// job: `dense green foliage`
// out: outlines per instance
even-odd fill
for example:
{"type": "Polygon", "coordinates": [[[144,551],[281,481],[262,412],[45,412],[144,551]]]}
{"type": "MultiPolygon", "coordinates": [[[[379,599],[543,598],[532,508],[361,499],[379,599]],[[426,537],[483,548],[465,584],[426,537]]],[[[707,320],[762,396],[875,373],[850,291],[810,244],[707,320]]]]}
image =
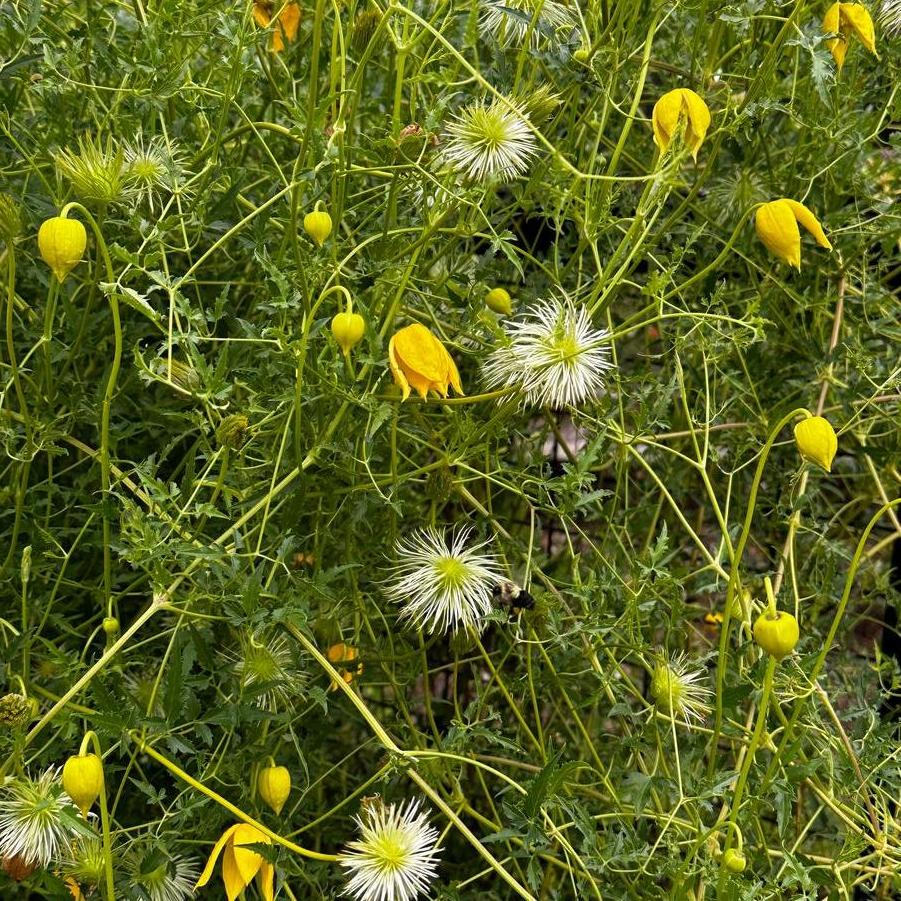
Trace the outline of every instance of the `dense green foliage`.
{"type": "MultiPolygon", "coordinates": [[[[17,780],[63,764],[93,729],[103,752],[117,898],[145,898],[140,877],[175,856],[201,863],[235,816],[175,768],[293,843],[330,855],[352,840],[362,797],[423,798],[443,847],[432,895],[441,898],[849,898],[858,883],[887,898],[900,889],[899,746],[878,706],[901,676],[878,650],[886,605],[899,603],[888,565],[901,509],[879,510],[899,493],[899,185],[897,44],[877,26],[877,59],[852,35],[843,69],[837,72],[822,26],[824,2],[564,2],[569,24],[543,26],[542,3],[512,3],[501,39],[485,26],[478,0],[304,0],[298,35],[275,53],[249,2],[0,0],[0,163],[3,330],[0,376],[0,650],[6,691],[36,699],[37,715],[0,733],[4,775],[17,780]],[[384,591],[399,540],[420,528],[467,526],[500,557],[506,577],[530,590],[536,606],[517,614],[498,604],[480,634],[432,635],[407,627],[384,591]],[[562,291],[611,334],[606,388],[597,398],[557,411],[487,387],[480,369],[512,320],[562,291]],[[536,149],[522,177],[481,182],[455,174],[442,154],[455,113],[498,96],[528,119],[536,149]],[[465,396],[401,399],[388,366],[388,338],[413,321],[427,325],[457,361],[465,396]],[[806,203],[830,237],[831,253],[803,234],[800,272],[780,261],[755,237],[754,205],[784,197],[806,203]],[[713,118],[695,162],[678,135],[662,155],[650,127],[655,100],[679,86],[698,92],[713,118]],[[85,258],[59,283],[38,252],[38,226],[74,200],[66,215],[87,225],[85,258]],[[750,625],[767,604],[764,577],[801,625],[796,652],[774,667],[753,641],[750,625]],[[839,435],[831,474],[802,461],[791,435],[796,408],[825,416],[839,435]],[[254,779],[269,757],[290,770],[294,789],[278,817],[261,802],[254,779]],[[345,360],[328,327],[346,303],[345,287],[367,330],[345,360]],[[340,641],[359,649],[363,669],[336,691],[323,653],[340,641]],[[682,716],[674,693],[688,672],[710,691],[696,717],[682,716]],[[303,217],[318,204],[334,224],[321,249],[303,232],[303,217]],[[489,311],[484,295],[501,285],[514,297],[511,317],[489,311]],[[740,831],[748,867],[736,874],[722,859],[740,831]],[[116,319],[121,318],[121,367],[114,371],[116,319]]],[[[70,897],[63,878],[74,873],[87,897],[107,897],[103,867],[88,868],[76,852],[17,883],[0,873],[2,898],[70,897]]],[[[271,844],[280,898],[336,897],[345,878],[336,864],[311,859],[271,844]]],[[[218,875],[197,897],[224,897],[218,875]]]]}

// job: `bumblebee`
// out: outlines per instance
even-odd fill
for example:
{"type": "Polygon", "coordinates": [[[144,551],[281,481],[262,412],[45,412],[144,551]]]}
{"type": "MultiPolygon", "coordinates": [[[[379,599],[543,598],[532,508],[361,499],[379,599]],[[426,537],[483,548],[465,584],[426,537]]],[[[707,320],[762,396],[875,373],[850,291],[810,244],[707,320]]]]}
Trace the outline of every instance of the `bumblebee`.
{"type": "Polygon", "coordinates": [[[535,600],[529,592],[514,583],[508,581],[504,581],[494,586],[493,596],[496,603],[500,606],[508,607],[512,615],[519,615],[525,610],[532,610],[535,605],[535,600]]]}

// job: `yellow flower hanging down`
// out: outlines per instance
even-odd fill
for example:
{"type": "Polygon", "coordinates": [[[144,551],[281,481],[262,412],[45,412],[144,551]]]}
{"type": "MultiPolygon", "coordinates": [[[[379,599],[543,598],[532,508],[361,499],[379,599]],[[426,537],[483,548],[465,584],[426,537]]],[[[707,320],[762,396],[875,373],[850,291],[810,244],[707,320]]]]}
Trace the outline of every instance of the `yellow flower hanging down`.
{"type": "Polygon", "coordinates": [[[206,885],[211,877],[220,853],[222,857],[222,877],[228,901],[234,901],[253,880],[257,876],[259,890],[265,901],[273,901],[274,893],[274,868],[268,861],[251,849],[244,846],[258,844],[271,844],[270,838],[250,824],[240,823],[229,828],[216,843],[195,888],[206,885]]]}
{"type": "Polygon", "coordinates": [[[686,121],[684,139],[695,160],[711,121],[711,115],[705,102],[698,94],[689,89],[680,88],[671,91],[660,97],[653,108],[652,123],[655,142],[663,154],[667,151],[680,121],[684,117],[686,121]]]}
{"type": "Polygon", "coordinates": [[[836,34],[836,38],[825,41],[827,47],[832,53],[838,69],[842,68],[849,45],[850,34],[854,33],[869,52],[878,56],[875,45],[875,31],[872,18],[866,7],[858,3],[835,2],[827,11],[823,20],[823,28],[826,32],[836,34]]]}
{"type": "Polygon", "coordinates": [[[426,326],[416,323],[400,330],[390,339],[388,351],[390,368],[396,384],[402,389],[404,401],[408,398],[412,387],[424,400],[431,389],[445,398],[451,385],[459,396],[464,394],[456,365],[444,346],[426,326]]]}
{"type": "Polygon", "coordinates": [[[800,270],[801,266],[801,239],[798,223],[802,225],[815,239],[821,247],[831,251],[832,246],[815,216],[806,206],[792,199],[782,198],[762,205],[756,212],[755,225],[757,235],[767,248],[779,258],[800,270]]]}
{"type": "Polygon", "coordinates": [[[284,49],[286,40],[290,43],[296,39],[301,17],[300,7],[295,2],[281,3],[277,0],[270,2],[266,0],[254,0],[253,7],[253,15],[254,19],[260,27],[268,27],[273,21],[273,8],[280,10],[275,17],[277,23],[272,33],[271,48],[272,52],[279,53],[284,49]]]}
{"type": "Polygon", "coordinates": [[[803,458],[818,465],[827,472],[831,472],[831,466],[838,447],[837,436],[831,424],[824,418],[820,416],[813,416],[800,421],[794,428],[794,434],[797,448],[803,458]]]}
{"type": "MultiPolygon", "coordinates": [[[[346,684],[351,684],[355,676],[363,674],[364,664],[359,660],[359,652],[357,648],[344,642],[340,642],[329,646],[327,653],[327,658],[336,668],[341,677],[346,684]]],[[[329,690],[334,692],[338,687],[338,683],[332,680],[329,690]]]]}

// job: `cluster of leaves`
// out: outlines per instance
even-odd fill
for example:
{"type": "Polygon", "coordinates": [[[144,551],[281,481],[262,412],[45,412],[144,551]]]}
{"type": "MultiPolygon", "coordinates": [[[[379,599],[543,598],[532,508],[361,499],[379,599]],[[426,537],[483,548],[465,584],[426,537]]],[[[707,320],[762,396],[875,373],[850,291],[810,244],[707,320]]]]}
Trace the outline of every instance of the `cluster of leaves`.
{"type": "MultiPolygon", "coordinates": [[[[413,765],[527,893],[536,897],[691,898],[849,897],[855,884],[897,891],[901,841],[892,805],[901,783],[891,724],[878,715],[884,693],[899,689],[898,667],[879,650],[884,611],[899,599],[887,567],[897,516],[883,517],[872,534],[818,695],[807,679],[832,621],[863,527],[899,486],[899,243],[898,48],[884,40],[878,59],[854,47],[839,74],[824,43],[821,5],[804,0],[571,2],[572,24],[509,47],[479,25],[485,2],[304,2],[297,38],[275,54],[248,1],[0,2],[0,189],[15,200],[24,226],[3,255],[6,339],[0,372],[0,646],[8,692],[23,688],[41,704],[30,733],[0,735],[6,773],[61,764],[91,728],[104,745],[117,860],[140,847],[199,859],[235,818],[140,750],[145,741],[200,782],[278,831],[330,852],[348,841],[361,795],[409,796],[413,765]],[[524,410],[516,399],[480,399],[480,365],[502,333],[483,296],[497,284],[511,290],[515,315],[556,291],[599,304],[595,323],[612,331],[615,362],[604,397],[577,410],[524,410]],[[480,637],[431,638],[400,629],[380,587],[397,539],[417,527],[468,524],[495,543],[511,579],[530,588],[537,605],[514,620],[498,609],[480,637]],[[759,606],[764,575],[778,575],[781,607],[797,607],[803,631],[797,654],[776,676],[776,705],[738,819],[750,865],[743,875],[722,875],[720,818],[747,746],[766,662],[734,624],[722,655],[716,617],[735,566],[759,606]],[[458,179],[440,158],[444,126],[457,108],[495,94],[548,101],[534,123],[546,140],[526,176],[502,186],[458,179]],[[387,367],[387,337],[410,321],[426,322],[453,352],[467,395],[461,403],[399,401],[387,367]],[[745,559],[731,560],[759,452],[771,428],[790,409],[819,405],[840,434],[833,474],[802,470],[787,429],[766,463],[745,559]],[[655,661],[683,652],[723,682],[721,735],[656,710],[648,688],[655,661]],[[768,257],[744,215],[757,201],[801,198],[817,213],[836,251],[807,246],[799,274],[768,257]],[[658,96],[683,85],[704,96],[714,120],[697,162],[659,169],[649,119],[658,96]],[[113,284],[93,237],[84,262],[59,286],[37,254],[37,226],[73,199],[89,208],[110,250],[113,284]],[[340,640],[359,648],[364,668],[352,686],[400,748],[454,755],[397,760],[296,638],[300,633],[324,650],[340,640]],[[112,295],[121,307],[125,352],[111,408],[111,491],[101,491],[99,422],[113,351],[112,295]],[[341,295],[315,302],[331,284],[345,285],[368,326],[348,365],[328,332],[341,295]],[[269,755],[290,768],[295,791],[278,819],[259,801],[252,776],[269,755]],[[64,162],[88,149],[120,178],[100,198],[64,162]],[[301,218],[320,201],[335,227],[321,250],[302,233],[301,218]],[[784,720],[805,699],[803,716],[783,748],[784,720]],[[128,640],[101,628],[114,615],[128,640]]],[[[443,836],[440,897],[516,897],[453,824],[443,836]]],[[[341,889],[333,868],[280,852],[274,860],[287,897],[331,897],[341,889]]],[[[2,897],[66,897],[61,872],[45,871],[18,885],[0,874],[2,897]]],[[[538,22],[542,3],[510,3],[510,15],[538,22]]]]}

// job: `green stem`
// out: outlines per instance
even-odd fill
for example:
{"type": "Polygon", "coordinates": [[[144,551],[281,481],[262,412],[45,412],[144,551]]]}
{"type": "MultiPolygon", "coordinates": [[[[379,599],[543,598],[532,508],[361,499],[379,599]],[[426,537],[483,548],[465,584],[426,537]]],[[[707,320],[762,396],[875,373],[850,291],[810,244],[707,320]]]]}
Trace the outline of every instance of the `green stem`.
{"type": "Polygon", "coordinates": [[[59,215],[64,218],[70,209],[77,209],[91,226],[105,265],[108,287],[108,298],[113,321],[114,337],[114,353],[102,401],[101,414],[99,455],[101,468],[101,484],[103,515],[103,563],[104,601],[106,616],[113,616],[110,504],[110,414],[112,398],[115,393],[122,358],[123,340],[118,302],[115,292],[115,279],[111,260],[107,246],[97,222],[87,209],[78,203],[72,202],[63,207],[59,215]]]}
{"type": "MultiPolygon", "coordinates": [[[[901,497],[881,506],[868,523],[863,532],[853,555],[843,591],[827,636],[822,646],[809,676],[809,682],[815,686],[824,665],[846,610],[857,571],[861,562],[865,546],[872,530],[884,514],[901,504],[901,497]]],[[[777,750],[766,771],[761,788],[762,794],[773,777],[781,755],[791,739],[796,725],[806,705],[810,694],[805,694],[797,700],[791,715],[786,725],[777,750]]]]}
{"type": "Polygon", "coordinates": [[[240,820],[252,826],[276,843],[301,856],[314,860],[329,862],[339,861],[338,855],[320,853],[303,847],[283,837],[252,817],[201,782],[195,779],[151,746],[136,732],[130,730],[129,734],[141,751],[156,761],[178,778],[231,812],[240,820]]]}
{"type": "MultiPolygon", "coordinates": [[[[725,676],[728,659],[729,628],[735,598],[740,595],[741,587],[740,570],[743,553],[749,538],[759,489],[763,474],[771,449],[783,427],[794,418],[799,416],[810,417],[810,413],[804,408],[796,408],[781,418],[770,434],[761,452],[752,482],[746,507],[746,514],[740,535],[736,545],[727,586],[724,611],[720,634],[716,675],[716,703],[715,720],[708,762],[708,776],[712,776],[715,769],[718,743],[722,728],[723,714],[723,699],[725,676]]],[[[748,612],[742,599],[742,619],[747,624],[748,612]]]]}

